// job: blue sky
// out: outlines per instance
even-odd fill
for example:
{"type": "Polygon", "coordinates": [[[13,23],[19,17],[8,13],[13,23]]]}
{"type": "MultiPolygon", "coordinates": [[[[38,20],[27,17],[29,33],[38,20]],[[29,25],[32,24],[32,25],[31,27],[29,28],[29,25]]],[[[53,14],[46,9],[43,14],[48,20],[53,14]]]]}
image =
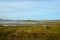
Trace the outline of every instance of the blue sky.
{"type": "Polygon", "coordinates": [[[0,0],[0,18],[7,19],[20,20],[50,20],[48,19],[52,20],[56,19],[60,19],[60,0],[0,0]]]}

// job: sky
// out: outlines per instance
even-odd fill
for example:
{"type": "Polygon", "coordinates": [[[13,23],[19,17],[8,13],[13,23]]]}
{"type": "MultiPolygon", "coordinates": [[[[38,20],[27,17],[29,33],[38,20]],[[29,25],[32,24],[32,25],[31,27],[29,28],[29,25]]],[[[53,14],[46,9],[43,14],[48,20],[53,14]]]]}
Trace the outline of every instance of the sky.
{"type": "Polygon", "coordinates": [[[0,18],[5,19],[18,20],[53,20],[60,19],[60,0],[0,0],[0,18]]]}

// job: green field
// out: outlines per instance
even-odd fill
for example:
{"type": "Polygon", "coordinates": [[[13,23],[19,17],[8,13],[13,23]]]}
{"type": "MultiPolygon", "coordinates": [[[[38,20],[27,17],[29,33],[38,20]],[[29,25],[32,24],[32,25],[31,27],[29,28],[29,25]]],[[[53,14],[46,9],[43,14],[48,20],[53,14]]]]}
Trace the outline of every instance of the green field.
{"type": "Polygon", "coordinates": [[[0,27],[0,40],[60,40],[60,26],[51,26],[48,28],[45,26],[18,26],[14,27],[10,26],[11,27],[6,26],[8,27],[0,27]]]}

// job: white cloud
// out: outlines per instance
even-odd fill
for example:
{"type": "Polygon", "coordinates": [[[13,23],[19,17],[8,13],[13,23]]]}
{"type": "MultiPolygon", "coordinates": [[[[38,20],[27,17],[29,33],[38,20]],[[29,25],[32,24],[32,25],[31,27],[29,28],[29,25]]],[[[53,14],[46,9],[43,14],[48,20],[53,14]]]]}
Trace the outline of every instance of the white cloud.
{"type": "Polygon", "coordinates": [[[9,12],[17,10],[23,10],[32,6],[30,5],[34,2],[0,2],[0,13],[9,12]]]}
{"type": "Polygon", "coordinates": [[[0,8],[0,13],[5,13],[6,12],[13,11],[13,9],[7,8],[0,8]]]}
{"type": "Polygon", "coordinates": [[[11,7],[14,8],[12,7],[17,8],[26,8],[31,6],[32,2],[0,2],[0,6],[3,7],[11,7]]]}
{"type": "Polygon", "coordinates": [[[60,8],[60,2],[36,2],[33,4],[35,7],[42,8],[46,8],[51,9],[56,8],[60,8]]]}
{"type": "Polygon", "coordinates": [[[10,18],[21,17],[29,15],[28,16],[34,15],[32,16],[37,15],[43,14],[52,13],[56,12],[60,10],[60,3],[58,2],[0,2],[0,17],[6,18],[10,18]]]}

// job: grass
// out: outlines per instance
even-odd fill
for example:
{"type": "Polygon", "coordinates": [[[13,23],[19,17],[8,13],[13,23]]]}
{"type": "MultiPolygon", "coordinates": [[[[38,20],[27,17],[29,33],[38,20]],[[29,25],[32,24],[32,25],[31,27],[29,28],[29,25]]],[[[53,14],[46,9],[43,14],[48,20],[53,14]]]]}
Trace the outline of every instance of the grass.
{"type": "Polygon", "coordinates": [[[47,29],[46,26],[21,26],[11,27],[13,26],[10,27],[6,26],[8,27],[4,26],[6,27],[0,27],[0,40],[60,40],[60,26],[51,26],[50,29],[47,29]]]}

